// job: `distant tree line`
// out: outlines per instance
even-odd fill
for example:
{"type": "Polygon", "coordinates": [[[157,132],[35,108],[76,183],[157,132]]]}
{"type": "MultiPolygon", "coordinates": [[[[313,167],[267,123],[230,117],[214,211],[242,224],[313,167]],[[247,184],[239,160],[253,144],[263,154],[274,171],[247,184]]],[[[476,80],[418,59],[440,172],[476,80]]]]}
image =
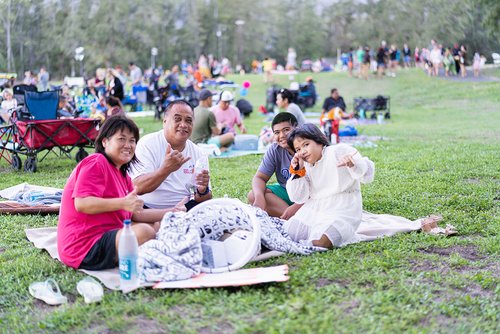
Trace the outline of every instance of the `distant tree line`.
{"type": "Polygon", "coordinates": [[[299,58],[334,57],[339,48],[343,50],[361,45],[377,46],[382,39],[400,46],[407,41],[411,48],[427,46],[432,38],[448,47],[456,42],[465,44],[471,52],[479,52],[489,57],[493,51],[500,51],[498,24],[500,13],[500,2],[496,0],[360,0],[356,1],[338,0],[164,0],[0,0],[0,43],[0,71],[13,71],[20,74],[27,69],[36,70],[45,65],[55,78],[75,72],[78,76],[82,64],[89,75],[97,67],[120,65],[124,67],[130,60],[145,68],[151,64],[151,48],[159,49],[154,63],[168,67],[184,59],[195,61],[201,53],[230,58],[234,66],[238,63],[248,66],[253,58],[273,57],[282,63],[290,46],[296,49],[299,58]],[[84,47],[83,61],[74,60],[77,47],[84,47]]]}

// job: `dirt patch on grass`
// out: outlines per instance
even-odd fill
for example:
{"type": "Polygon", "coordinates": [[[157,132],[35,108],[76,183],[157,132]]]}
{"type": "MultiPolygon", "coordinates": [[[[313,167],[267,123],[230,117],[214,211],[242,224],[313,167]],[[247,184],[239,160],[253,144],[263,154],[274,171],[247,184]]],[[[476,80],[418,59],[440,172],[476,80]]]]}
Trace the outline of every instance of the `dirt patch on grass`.
{"type": "Polygon", "coordinates": [[[360,304],[361,304],[359,300],[353,299],[354,300],[345,301],[340,303],[339,305],[344,311],[344,313],[349,314],[353,313],[354,310],[358,308],[359,308],[360,304]]]}
{"type": "Polygon", "coordinates": [[[4,252],[5,252],[6,249],[2,248],[0,248],[0,254],[4,252]]]}
{"type": "Polygon", "coordinates": [[[432,324],[436,324],[440,328],[445,328],[445,327],[449,328],[449,326],[454,324],[456,321],[456,319],[442,315],[443,314],[430,313],[430,314],[420,320],[420,325],[423,327],[427,327],[432,324]]]}
{"type": "Polygon", "coordinates": [[[343,288],[347,287],[349,282],[340,280],[335,280],[324,278],[320,278],[316,281],[315,285],[318,289],[319,288],[327,286],[334,284],[338,285],[343,288]]]}
{"type": "Polygon", "coordinates": [[[458,254],[464,258],[471,261],[476,261],[486,258],[479,253],[475,245],[458,245],[445,248],[432,247],[424,249],[419,249],[420,252],[430,254],[435,254],[443,256],[449,256],[452,254],[458,254]]]}
{"type": "Polygon", "coordinates": [[[133,333],[147,333],[156,334],[165,333],[165,331],[162,327],[157,321],[158,320],[148,318],[143,316],[136,316],[133,321],[134,327],[130,332],[133,333]]]}
{"type": "Polygon", "coordinates": [[[426,259],[424,260],[408,260],[411,265],[411,270],[414,272],[422,272],[437,271],[443,274],[447,274],[450,270],[449,266],[442,263],[437,263],[426,259]]]}
{"type": "Polygon", "coordinates": [[[466,181],[464,182],[471,184],[478,184],[482,181],[478,178],[468,178],[463,180],[466,181]]]}
{"type": "Polygon", "coordinates": [[[198,333],[204,334],[227,333],[234,333],[235,331],[233,327],[230,323],[226,322],[222,322],[210,327],[203,327],[198,330],[198,333]]]}

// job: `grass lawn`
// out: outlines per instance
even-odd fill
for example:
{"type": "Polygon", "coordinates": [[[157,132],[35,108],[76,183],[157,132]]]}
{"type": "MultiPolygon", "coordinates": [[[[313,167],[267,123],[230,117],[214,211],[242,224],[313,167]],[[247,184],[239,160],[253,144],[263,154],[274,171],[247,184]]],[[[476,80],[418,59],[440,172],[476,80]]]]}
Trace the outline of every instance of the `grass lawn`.
{"type": "MultiPolygon", "coordinates": [[[[397,78],[362,81],[335,72],[314,75],[321,98],[315,110],[319,112],[323,98],[336,86],[350,107],[354,96],[390,95],[392,118],[388,124],[359,127],[361,134],[385,136],[390,140],[377,142],[377,147],[359,149],[376,163],[375,182],[363,186],[364,208],[371,212],[397,214],[413,219],[433,213],[443,214],[445,223],[456,225],[460,235],[448,238],[418,233],[410,233],[308,256],[289,255],[259,263],[260,267],[288,263],[291,277],[289,282],[237,288],[194,290],[142,290],[129,295],[108,291],[100,304],[86,305],[76,291],[76,283],[85,276],[50,258],[47,253],[34,248],[25,238],[24,228],[56,226],[57,216],[0,216],[0,332],[143,333],[165,332],[176,333],[367,333],[499,333],[499,272],[500,130],[500,82],[484,83],[453,82],[429,77],[419,70],[399,71],[397,78]],[[54,277],[70,301],[68,305],[52,307],[32,298],[28,292],[28,284],[54,277]]],[[[251,179],[262,157],[256,156],[211,160],[211,174],[215,197],[229,196],[245,200],[251,179]]],[[[0,161],[0,188],[24,182],[62,188],[75,164],[73,160],[50,157],[39,164],[38,173],[13,172],[4,161],[0,161]]],[[[266,100],[261,76],[248,75],[233,78],[238,82],[249,79],[252,84],[248,97],[256,109],[266,100]]],[[[258,133],[264,124],[262,116],[255,112],[245,122],[250,133],[258,133]]],[[[161,125],[150,118],[135,118],[145,133],[160,129],[161,125]]],[[[275,77],[283,85],[288,86],[288,77],[275,77]]],[[[298,80],[303,81],[308,74],[300,74],[298,80]]]]}

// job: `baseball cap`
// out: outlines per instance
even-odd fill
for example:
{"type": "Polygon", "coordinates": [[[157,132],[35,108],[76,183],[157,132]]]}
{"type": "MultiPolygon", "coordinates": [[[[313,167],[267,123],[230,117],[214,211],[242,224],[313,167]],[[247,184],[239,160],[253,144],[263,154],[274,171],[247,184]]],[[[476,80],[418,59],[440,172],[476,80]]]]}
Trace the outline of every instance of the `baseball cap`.
{"type": "Polygon", "coordinates": [[[220,101],[226,101],[224,102],[231,101],[235,98],[234,97],[233,94],[229,91],[223,91],[221,95],[220,101]]]}
{"type": "Polygon", "coordinates": [[[207,99],[213,95],[211,91],[207,89],[204,89],[200,91],[199,96],[199,100],[203,100],[202,101],[207,99]]]}

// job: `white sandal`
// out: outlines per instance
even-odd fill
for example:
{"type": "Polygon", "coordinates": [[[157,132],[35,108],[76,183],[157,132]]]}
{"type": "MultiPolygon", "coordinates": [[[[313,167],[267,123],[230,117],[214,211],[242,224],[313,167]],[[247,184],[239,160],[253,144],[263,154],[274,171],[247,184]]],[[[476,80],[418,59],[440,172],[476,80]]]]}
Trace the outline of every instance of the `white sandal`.
{"type": "Polygon", "coordinates": [[[50,278],[43,282],[36,282],[32,283],[29,287],[29,291],[32,296],[43,301],[49,305],[58,305],[62,304],[67,303],[67,297],[62,295],[58,285],[52,278],[50,278]]]}
{"type": "Polygon", "coordinates": [[[104,293],[101,284],[91,277],[87,275],[87,277],[79,281],[77,285],[77,292],[84,297],[85,303],[90,303],[97,302],[101,301],[104,293]]]}

